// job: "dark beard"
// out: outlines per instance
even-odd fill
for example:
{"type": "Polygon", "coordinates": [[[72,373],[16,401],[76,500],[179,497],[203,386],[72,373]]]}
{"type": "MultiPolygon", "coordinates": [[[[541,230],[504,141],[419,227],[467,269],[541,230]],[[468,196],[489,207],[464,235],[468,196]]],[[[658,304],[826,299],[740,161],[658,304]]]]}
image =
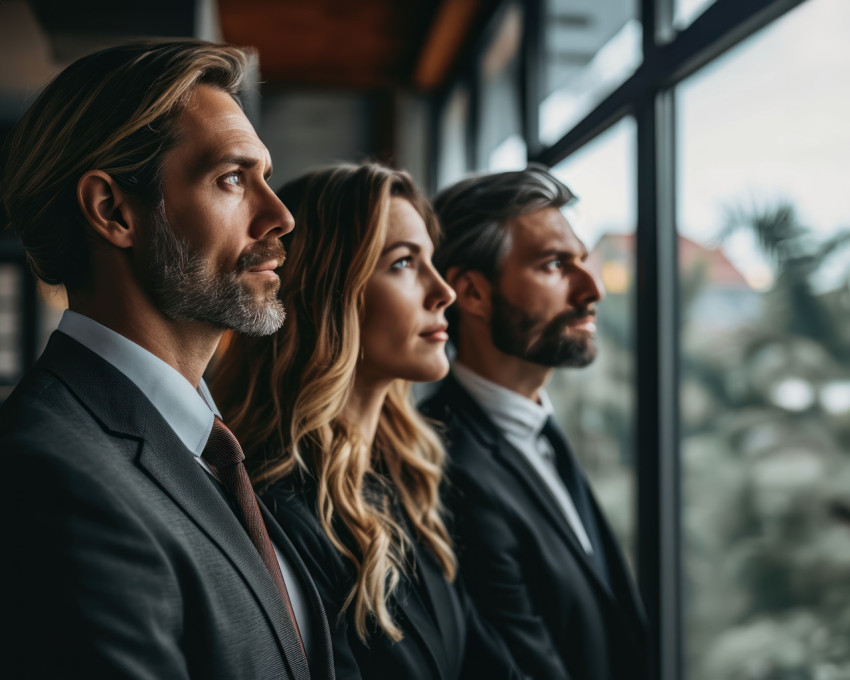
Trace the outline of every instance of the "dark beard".
{"type": "Polygon", "coordinates": [[[540,328],[543,320],[529,315],[521,308],[510,303],[497,290],[492,293],[491,335],[494,345],[503,353],[546,367],[585,367],[593,361],[597,351],[593,336],[587,333],[573,333],[569,327],[570,322],[593,314],[587,306],[567,311],[551,320],[540,328]]]}
{"type": "Polygon", "coordinates": [[[241,275],[250,268],[273,259],[283,260],[285,256],[283,245],[276,239],[240,256],[234,272],[212,271],[201,252],[192,250],[189,244],[175,234],[165,215],[164,206],[161,202],[152,215],[150,240],[147,246],[145,272],[148,291],[161,311],[169,318],[200,321],[222,329],[231,329],[244,334],[256,336],[269,335],[281,327],[285,318],[285,310],[277,295],[279,284],[271,282],[263,295],[258,299],[240,279],[241,275]]]}

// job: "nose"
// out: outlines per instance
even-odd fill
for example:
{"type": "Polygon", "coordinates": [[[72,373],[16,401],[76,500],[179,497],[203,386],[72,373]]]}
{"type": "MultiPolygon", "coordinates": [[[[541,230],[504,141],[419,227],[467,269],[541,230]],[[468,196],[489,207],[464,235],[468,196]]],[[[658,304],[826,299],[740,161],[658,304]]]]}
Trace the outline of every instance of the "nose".
{"type": "Polygon", "coordinates": [[[603,283],[593,271],[584,263],[576,264],[575,272],[570,283],[569,290],[569,301],[572,306],[579,307],[587,306],[600,301],[605,295],[605,291],[603,283]]]}
{"type": "Polygon", "coordinates": [[[425,303],[426,309],[431,310],[439,310],[447,307],[454,303],[456,299],[456,294],[454,290],[443,278],[429,262],[428,269],[430,280],[430,285],[426,296],[425,303]]]}
{"type": "Polygon", "coordinates": [[[263,183],[259,191],[257,213],[252,224],[251,236],[259,240],[278,238],[291,231],[294,226],[294,217],[288,209],[267,184],[263,183]]]}

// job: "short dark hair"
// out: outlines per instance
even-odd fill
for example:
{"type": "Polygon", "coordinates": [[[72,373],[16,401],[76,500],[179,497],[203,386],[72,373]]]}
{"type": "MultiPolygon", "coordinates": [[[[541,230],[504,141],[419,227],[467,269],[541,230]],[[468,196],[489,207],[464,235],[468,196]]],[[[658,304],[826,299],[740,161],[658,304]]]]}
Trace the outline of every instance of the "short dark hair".
{"type": "Polygon", "coordinates": [[[91,273],[85,220],[77,202],[77,184],[82,174],[95,168],[110,174],[124,191],[149,205],[158,199],[161,158],[176,142],[174,124],[198,84],[209,84],[235,96],[242,86],[251,59],[248,52],[235,47],[192,40],[164,43],[141,42],[106,49],[79,59],[53,79],[18,123],[10,143],[2,190],[3,222],[18,235],[25,248],[28,261],[35,274],[48,284],[64,284],[70,291],[86,283],[91,273]]]}
{"type": "MultiPolygon", "coordinates": [[[[463,180],[439,192],[434,198],[433,205],[443,227],[443,239],[436,249],[433,260],[440,273],[445,277],[450,268],[459,267],[461,271],[480,271],[492,282],[497,279],[502,261],[510,246],[510,224],[515,218],[549,207],[561,208],[577,198],[566,185],[551,174],[547,167],[537,164],[529,164],[525,170],[474,176],[463,180]]],[[[455,307],[447,309],[451,338],[456,339],[458,333],[455,307]]]]}

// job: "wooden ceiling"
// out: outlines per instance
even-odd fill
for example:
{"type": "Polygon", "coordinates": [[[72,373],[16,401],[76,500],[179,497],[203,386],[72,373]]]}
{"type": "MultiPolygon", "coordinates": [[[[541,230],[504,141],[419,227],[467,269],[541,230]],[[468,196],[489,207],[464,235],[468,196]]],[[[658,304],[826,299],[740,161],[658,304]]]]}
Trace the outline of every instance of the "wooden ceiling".
{"type": "Polygon", "coordinates": [[[224,41],[241,45],[251,45],[258,49],[262,79],[269,84],[323,88],[378,89],[413,87],[425,91],[441,85],[486,2],[478,0],[218,0],[219,16],[224,41]]]}

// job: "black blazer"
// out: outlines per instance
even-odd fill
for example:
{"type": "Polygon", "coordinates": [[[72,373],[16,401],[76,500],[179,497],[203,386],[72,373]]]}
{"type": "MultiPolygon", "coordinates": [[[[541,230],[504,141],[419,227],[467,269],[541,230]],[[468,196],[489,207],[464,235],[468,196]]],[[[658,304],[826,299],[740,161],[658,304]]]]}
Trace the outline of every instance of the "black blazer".
{"type": "Polygon", "coordinates": [[[615,539],[596,502],[592,500],[610,576],[611,588],[601,579],[544,483],[519,451],[508,442],[478,404],[451,375],[422,406],[423,413],[445,424],[445,434],[450,457],[448,507],[454,518],[453,528],[466,587],[481,613],[501,635],[522,671],[537,680],[640,680],[652,678],[648,665],[647,628],[642,606],[615,539]]]}
{"type": "MultiPolygon", "coordinates": [[[[4,481],[0,519],[4,548],[0,577],[4,585],[3,609],[6,625],[0,648],[5,676],[34,678],[157,678],[182,679],[307,678],[303,665],[291,652],[299,644],[285,607],[256,550],[214,481],[200,466],[142,392],[118,370],[68,336],[57,331],[40,359],[0,409],[0,454],[4,481]]],[[[270,534],[296,570],[312,607],[314,624],[310,674],[313,679],[333,678],[329,631],[319,596],[294,548],[266,510],[270,534]]]]}
{"type": "Polygon", "coordinates": [[[462,588],[448,582],[431,552],[414,541],[415,583],[403,578],[393,595],[390,609],[405,638],[395,643],[376,627],[366,646],[360,640],[353,625],[353,606],[340,618],[341,606],[355,582],[354,569],[327,537],[317,516],[316,489],[313,481],[303,482],[294,475],[277,483],[261,496],[280,523],[284,525],[312,575],[322,598],[331,623],[336,674],[339,680],[453,680],[462,678],[494,680],[519,677],[506,649],[490,627],[479,618],[462,588]]]}

